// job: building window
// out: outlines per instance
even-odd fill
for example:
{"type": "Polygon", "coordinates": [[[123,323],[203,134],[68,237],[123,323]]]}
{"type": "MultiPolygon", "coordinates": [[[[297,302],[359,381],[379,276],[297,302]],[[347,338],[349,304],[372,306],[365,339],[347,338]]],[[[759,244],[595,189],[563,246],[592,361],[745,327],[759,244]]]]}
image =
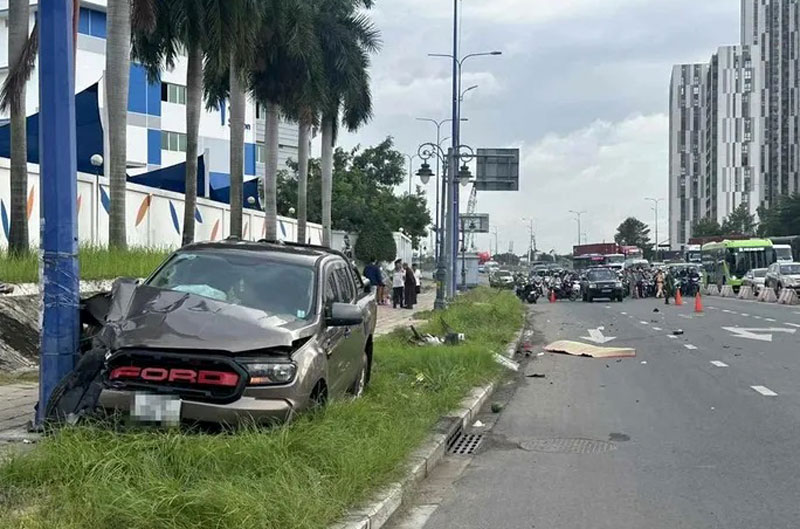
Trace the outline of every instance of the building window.
{"type": "Polygon", "coordinates": [[[161,136],[161,146],[162,150],[177,152],[186,152],[187,148],[187,138],[186,134],[182,133],[166,131],[162,131],[161,136]]]}
{"type": "Polygon", "coordinates": [[[265,158],[265,154],[264,145],[262,144],[256,144],[255,147],[255,159],[256,163],[264,163],[266,162],[265,158]]]}
{"type": "Polygon", "coordinates": [[[184,86],[170,83],[162,82],[161,87],[161,101],[184,105],[186,104],[186,87],[184,86]]]}
{"type": "Polygon", "coordinates": [[[92,36],[100,38],[106,38],[106,13],[101,11],[82,7],[79,12],[78,33],[92,36]]]}

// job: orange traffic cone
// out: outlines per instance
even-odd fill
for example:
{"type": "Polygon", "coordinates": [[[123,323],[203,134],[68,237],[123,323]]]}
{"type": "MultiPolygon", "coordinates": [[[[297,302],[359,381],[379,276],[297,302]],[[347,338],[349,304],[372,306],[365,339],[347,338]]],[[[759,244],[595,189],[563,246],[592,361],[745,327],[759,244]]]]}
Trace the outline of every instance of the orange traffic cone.
{"type": "Polygon", "coordinates": [[[675,297],[675,302],[676,306],[682,306],[683,302],[681,293],[680,289],[677,289],[675,297]]]}
{"type": "Polygon", "coordinates": [[[696,294],[695,301],[695,312],[697,313],[701,313],[703,312],[703,308],[701,296],[699,292],[696,294]]]}
{"type": "Polygon", "coordinates": [[[554,303],[556,302],[556,298],[555,291],[553,290],[551,290],[549,299],[550,303],[554,303]]]}

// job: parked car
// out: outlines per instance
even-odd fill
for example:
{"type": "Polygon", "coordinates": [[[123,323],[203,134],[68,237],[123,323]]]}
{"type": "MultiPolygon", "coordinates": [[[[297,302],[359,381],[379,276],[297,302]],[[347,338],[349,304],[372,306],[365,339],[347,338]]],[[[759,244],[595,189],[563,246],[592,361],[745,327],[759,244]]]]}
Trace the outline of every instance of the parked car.
{"type": "Polygon", "coordinates": [[[511,289],[514,285],[514,276],[510,271],[501,269],[493,272],[490,276],[490,286],[494,288],[511,289]]]}
{"type": "MultiPolygon", "coordinates": [[[[100,407],[127,412],[142,420],[195,421],[235,425],[244,422],[272,423],[288,420],[298,412],[324,404],[329,398],[362,394],[370,381],[377,306],[370,289],[343,254],[324,248],[294,244],[232,241],[192,244],[173,253],[146,281],[117,280],[112,291],[86,300],[81,316],[87,328],[93,328],[91,350],[83,354],[102,359],[100,407]]],[[[61,387],[58,392],[70,392],[69,387],[61,387]]]]}
{"type": "Polygon", "coordinates": [[[743,278],[742,286],[750,286],[754,293],[758,294],[764,286],[768,268],[759,268],[748,271],[743,278]]]}
{"type": "Polygon", "coordinates": [[[800,263],[794,262],[775,262],[767,270],[765,278],[765,286],[768,288],[774,288],[777,294],[784,288],[791,288],[800,292],[800,263]]]}
{"type": "Polygon", "coordinates": [[[599,298],[606,298],[615,301],[623,301],[624,294],[622,282],[619,280],[617,272],[608,268],[593,268],[588,270],[582,278],[581,287],[582,300],[590,303],[599,298]]]}

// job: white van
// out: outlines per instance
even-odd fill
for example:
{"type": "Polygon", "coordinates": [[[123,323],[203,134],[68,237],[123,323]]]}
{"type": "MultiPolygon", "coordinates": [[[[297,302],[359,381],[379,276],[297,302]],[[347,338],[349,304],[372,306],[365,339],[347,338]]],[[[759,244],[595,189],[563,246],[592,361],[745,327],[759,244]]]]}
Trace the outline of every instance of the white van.
{"type": "Polygon", "coordinates": [[[792,247],[788,245],[779,244],[772,246],[776,253],[777,262],[793,262],[792,247]]]}

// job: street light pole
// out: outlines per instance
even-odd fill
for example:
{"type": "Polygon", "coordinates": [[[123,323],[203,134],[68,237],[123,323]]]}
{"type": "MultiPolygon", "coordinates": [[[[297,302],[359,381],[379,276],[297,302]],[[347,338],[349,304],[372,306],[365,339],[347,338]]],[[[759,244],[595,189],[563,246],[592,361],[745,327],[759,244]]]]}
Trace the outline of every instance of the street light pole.
{"type": "MultiPolygon", "coordinates": [[[[456,174],[459,169],[460,151],[460,117],[461,77],[464,61],[474,57],[503,55],[500,51],[485,52],[469,54],[459,59],[458,34],[458,8],[459,0],[454,0],[453,25],[453,54],[428,54],[432,57],[444,57],[452,60],[453,83],[452,96],[452,110],[453,120],[452,143],[451,152],[448,157],[450,167],[447,186],[448,191],[447,202],[449,212],[447,224],[451,229],[458,230],[459,202],[459,192],[456,174]]],[[[458,233],[446,233],[446,245],[449,280],[448,285],[448,298],[455,294],[456,287],[456,277],[458,233]]]]}
{"type": "Polygon", "coordinates": [[[581,243],[581,216],[587,212],[584,210],[580,211],[570,210],[570,213],[574,214],[576,217],[577,222],[578,226],[578,245],[582,244],[581,243]]]}
{"type": "Polygon", "coordinates": [[[498,229],[497,227],[493,227],[492,229],[495,240],[495,251],[493,254],[491,251],[491,243],[490,246],[490,252],[491,256],[495,256],[494,255],[499,253],[498,233],[498,229]]]}
{"type": "Polygon", "coordinates": [[[413,160],[419,156],[415,154],[415,155],[403,154],[408,160],[409,164],[408,169],[408,175],[409,195],[411,195],[413,191],[412,192],[413,170],[413,160]]]}
{"type": "Polygon", "coordinates": [[[649,198],[649,197],[644,200],[652,202],[654,206],[655,218],[655,247],[654,251],[657,258],[658,254],[659,244],[658,229],[658,222],[659,218],[658,213],[658,203],[666,200],[662,198],[649,198]]]}

